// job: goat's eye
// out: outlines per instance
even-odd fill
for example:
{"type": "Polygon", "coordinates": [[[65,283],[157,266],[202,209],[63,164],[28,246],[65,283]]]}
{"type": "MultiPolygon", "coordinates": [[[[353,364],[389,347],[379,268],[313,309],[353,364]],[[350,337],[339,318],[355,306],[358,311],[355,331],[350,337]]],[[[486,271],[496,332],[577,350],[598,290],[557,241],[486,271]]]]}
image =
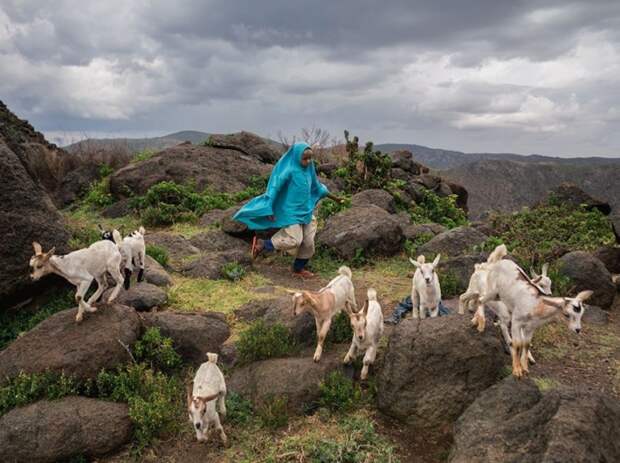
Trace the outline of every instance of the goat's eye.
{"type": "Polygon", "coordinates": [[[581,306],[579,305],[575,306],[573,306],[573,308],[574,312],[579,313],[581,310],[581,306]]]}

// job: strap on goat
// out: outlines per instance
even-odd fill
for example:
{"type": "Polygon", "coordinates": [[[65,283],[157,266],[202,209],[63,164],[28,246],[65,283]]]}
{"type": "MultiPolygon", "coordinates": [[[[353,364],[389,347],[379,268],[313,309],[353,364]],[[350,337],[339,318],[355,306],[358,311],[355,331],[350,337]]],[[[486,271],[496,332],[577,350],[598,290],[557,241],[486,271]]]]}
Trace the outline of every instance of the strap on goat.
{"type": "Polygon", "coordinates": [[[551,292],[547,291],[546,291],[540,286],[533,282],[529,276],[521,267],[517,265],[517,267],[519,271],[526,280],[528,282],[533,286],[542,294],[546,296],[552,295],[551,294],[551,292]]]}

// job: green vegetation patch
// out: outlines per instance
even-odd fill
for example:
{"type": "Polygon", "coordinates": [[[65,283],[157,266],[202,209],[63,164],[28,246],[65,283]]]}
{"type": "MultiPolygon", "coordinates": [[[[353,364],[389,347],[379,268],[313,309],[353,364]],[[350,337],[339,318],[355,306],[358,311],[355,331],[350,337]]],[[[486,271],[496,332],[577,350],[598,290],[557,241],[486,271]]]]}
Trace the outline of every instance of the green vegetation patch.
{"type": "Polygon", "coordinates": [[[298,347],[288,330],[284,325],[277,323],[273,325],[266,325],[263,320],[257,320],[250,325],[239,334],[239,339],[237,343],[237,353],[240,364],[245,364],[260,360],[276,357],[284,357],[298,351],[298,347]]]}

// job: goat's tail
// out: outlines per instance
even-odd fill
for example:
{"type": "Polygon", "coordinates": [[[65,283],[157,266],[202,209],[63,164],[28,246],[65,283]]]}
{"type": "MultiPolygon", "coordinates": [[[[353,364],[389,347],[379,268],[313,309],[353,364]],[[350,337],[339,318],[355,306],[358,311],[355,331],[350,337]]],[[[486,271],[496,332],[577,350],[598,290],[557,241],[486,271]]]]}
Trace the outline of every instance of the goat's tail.
{"type": "Polygon", "coordinates": [[[497,246],[494,251],[490,254],[487,260],[487,263],[494,263],[499,261],[508,254],[507,249],[505,244],[500,244],[502,245],[497,246]]]}
{"type": "Polygon", "coordinates": [[[214,353],[207,353],[208,362],[216,364],[218,360],[218,354],[214,353]]]}
{"type": "Polygon", "coordinates": [[[120,245],[122,241],[122,237],[119,231],[115,229],[114,229],[112,233],[114,241],[117,245],[120,245]]]}
{"type": "Polygon", "coordinates": [[[338,271],[338,272],[340,275],[348,277],[350,279],[352,278],[352,274],[351,269],[347,266],[341,266],[338,271]]]}
{"type": "Polygon", "coordinates": [[[373,288],[368,288],[367,293],[367,299],[370,301],[376,301],[377,299],[377,294],[375,289],[373,288]]]}

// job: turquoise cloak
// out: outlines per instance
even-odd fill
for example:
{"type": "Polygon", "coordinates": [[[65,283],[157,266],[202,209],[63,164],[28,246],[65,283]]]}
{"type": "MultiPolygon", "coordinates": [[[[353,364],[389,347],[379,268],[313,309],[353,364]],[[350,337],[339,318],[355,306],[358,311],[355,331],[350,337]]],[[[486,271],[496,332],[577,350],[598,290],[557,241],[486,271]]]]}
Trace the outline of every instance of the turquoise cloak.
{"type": "Polygon", "coordinates": [[[252,230],[263,230],[273,228],[282,228],[297,224],[307,224],[311,222],[313,212],[318,201],[329,194],[329,189],[318,180],[313,161],[306,167],[301,166],[302,153],[310,146],[305,143],[295,143],[289,149],[279,160],[272,170],[265,193],[252,199],[233,216],[234,220],[244,223],[252,230]],[[275,216],[275,220],[268,220],[269,216],[275,216]]]}

